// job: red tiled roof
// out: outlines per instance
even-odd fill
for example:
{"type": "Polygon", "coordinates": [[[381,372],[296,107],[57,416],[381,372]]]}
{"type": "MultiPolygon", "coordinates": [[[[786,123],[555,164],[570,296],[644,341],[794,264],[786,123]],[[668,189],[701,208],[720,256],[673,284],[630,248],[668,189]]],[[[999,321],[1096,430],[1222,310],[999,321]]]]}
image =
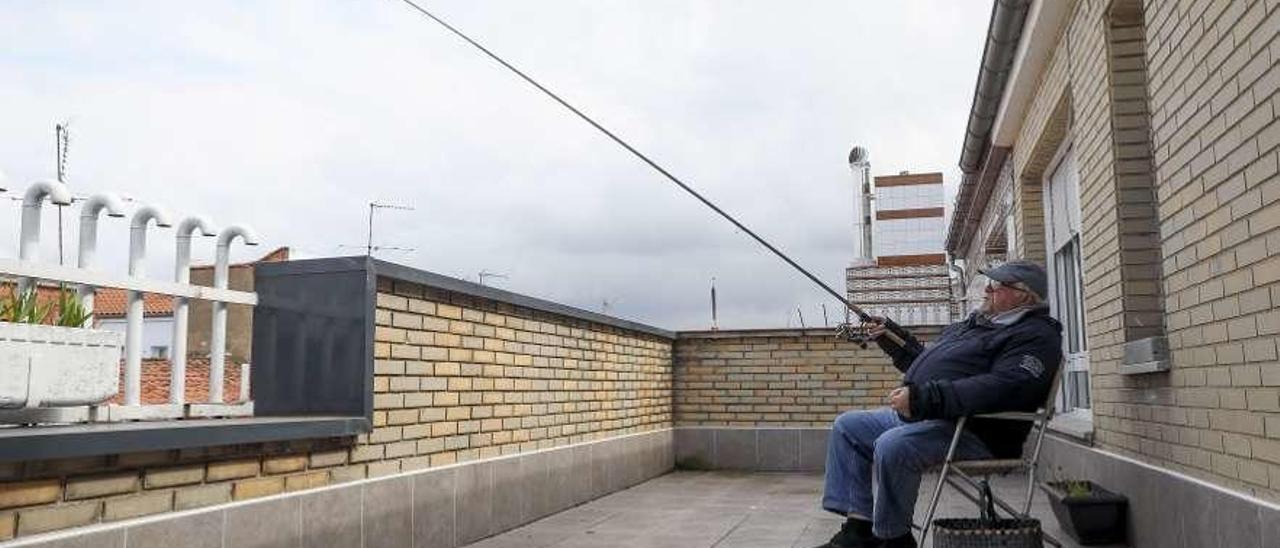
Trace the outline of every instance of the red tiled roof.
{"type": "MultiPolygon", "coordinates": [[[[96,318],[116,318],[125,317],[127,310],[127,290],[112,288],[99,288],[95,291],[94,312],[96,318]]],[[[144,317],[164,317],[173,315],[173,297],[156,294],[144,294],[144,317]]],[[[231,268],[248,268],[257,263],[288,261],[290,254],[290,248],[286,246],[274,250],[255,261],[230,265],[231,268]]],[[[56,302],[60,289],[56,286],[41,283],[38,289],[41,302],[56,302]]],[[[0,287],[0,297],[7,296],[11,290],[12,283],[2,283],[0,287]]],[[[212,269],[214,265],[198,265],[190,267],[194,270],[212,269]]]]}
{"type": "MultiPolygon", "coordinates": [[[[140,399],[143,404],[161,404],[169,402],[171,362],[163,359],[148,359],[142,361],[141,395],[140,399]]],[[[204,403],[208,401],[209,387],[209,358],[192,355],[187,358],[185,389],[187,403],[204,403]]],[[[233,402],[238,400],[240,392],[241,368],[238,364],[227,363],[224,369],[224,402],[233,402]]],[[[121,367],[120,392],[112,399],[110,403],[123,403],[124,389],[123,367],[121,367]]]]}
{"type": "MultiPolygon", "coordinates": [[[[94,313],[97,318],[112,318],[125,317],[127,310],[128,302],[126,290],[111,288],[99,288],[95,291],[94,306],[94,313]]],[[[156,317],[171,316],[173,312],[173,297],[165,295],[145,293],[143,301],[144,305],[144,317],[156,317]]]]}

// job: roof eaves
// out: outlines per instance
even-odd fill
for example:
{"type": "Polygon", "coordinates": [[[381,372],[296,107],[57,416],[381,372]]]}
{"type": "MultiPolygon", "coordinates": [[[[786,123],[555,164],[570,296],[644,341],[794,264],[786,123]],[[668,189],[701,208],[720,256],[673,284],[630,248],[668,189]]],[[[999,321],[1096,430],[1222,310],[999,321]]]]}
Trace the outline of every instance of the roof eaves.
{"type": "Polygon", "coordinates": [[[990,156],[990,134],[1002,100],[1010,71],[1014,61],[1031,0],[996,0],[993,4],[992,12],[968,121],[966,127],[959,165],[963,174],[946,240],[946,250],[954,256],[961,255],[978,221],[969,219],[981,193],[975,186],[986,181],[994,182],[994,177],[979,177],[985,162],[990,156]]]}

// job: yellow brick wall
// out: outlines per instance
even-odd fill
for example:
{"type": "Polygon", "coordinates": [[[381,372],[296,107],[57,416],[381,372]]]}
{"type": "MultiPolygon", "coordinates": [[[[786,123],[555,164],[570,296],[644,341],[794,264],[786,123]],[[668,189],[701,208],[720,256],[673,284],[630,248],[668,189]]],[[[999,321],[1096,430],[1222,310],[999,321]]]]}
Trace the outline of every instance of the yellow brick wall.
{"type": "Polygon", "coordinates": [[[449,293],[412,283],[379,279],[375,335],[374,431],[360,438],[361,452],[354,460],[403,458],[411,465],[444,464],[672,426],[671,341],[661,337],[520,308],[511,305],[449,293]]]}
{"type": "MultiPolygon", "coordinates": [[[[1159,236],[1149,237],[1150,217],[1132,208],[1150,197],[1131,187],[1131,138],[1132,123],[1143,121],[1116,107],[1130,79],[1109,62],[1128,34],[1108,34],[1110,2],[1079,0],[1040,80],[1014,147],[1015,172],[1023,186],[1040,185],[1050,159],[1064,138],[1071,138],[1080,170],[1086,315],[1096,445],[1271,500],[1280,500],[1280,369],[1276,345],[1280,324],[1280,181],[1276,176],[1280,124],[1276,124],[1280,63],[1280,8],[1266,0],[1145,2],[1146,75],[1151,147],[1159,236]],[[1123,343],[1157,329],[1164,322],[1173,357],[1169,374],[1119,375],[1123,343]],[[1153,315],[1161,303],[1151,302],[1163,292],[1164,315],[1153,315]],[[1152,287],[1151,276],[1159,271],[1159,286],[1152,287]]],[[[1022,238],[1033,239],[1043,227],[1019,226],[1022,238]]]]}
{"type": "Polygon", "coordinates": [[[254,498],[475,459],[671,427],[671,340],[660,337],[380,278],[378,288],[375,334],[374,429],[354,438],[226,446],[45,461],[0,463],[0,541],[42,532],[254,498]]]}
{"type": "Polygon", "coordinates": [[[1280,180],[1276,176],[1280,125],[1275,121],[1278,105],[1280,12],[1274,0],[1218,2],[1147,2],[1145,16],[1153,149],[1157,177],[1166,318],[1174,362],[1168,389],[1126,385],[1117,394],[1116,440],[1125,447],[1153,454],[1181,469],[1272,500],[1280,500],[1280,370],[1276,346],[1280,325],[1280,202],[1280,180]]]}
{"type": "MultiPolygon", "coordinates": [[[[902,376],[874,343],[865,349],[834,336],[833,329],[812,330],[783,330],[683,332],[678,336],[675,358],[675,422],[677,426],[828,426],[834,417],[845,410],[883,407],[890,390],[900,385],[902,376]]],[[[937,335],[938,328],[916,328],[912,333],[926,341],[937,335]]]]}

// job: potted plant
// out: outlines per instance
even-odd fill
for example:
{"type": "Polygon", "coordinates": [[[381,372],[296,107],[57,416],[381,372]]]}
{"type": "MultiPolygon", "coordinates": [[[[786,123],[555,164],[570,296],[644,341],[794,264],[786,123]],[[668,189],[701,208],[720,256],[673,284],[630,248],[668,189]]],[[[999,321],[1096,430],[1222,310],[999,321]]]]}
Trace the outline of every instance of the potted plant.
{"type": "Polygon", "coordinates": [[[34,286],[25,291],[18,291],[11,287],[7,295],[0,298],[0,409],[77,406],[101,403],[113,397],[119,390],[119,367],[124,335],[120,333],[88,328],[93,314],[84,308],[74,292],[62,287],[55,301],[42,302],[34,286]]]}
{"type": "Polygon", "coordinates": [[[1082,545],[1110,544],[1124,542],[1127,536],[1127,497],[1111,492],[1088,480],[1061,479],[1047,482],[1040,482],[1041,487],[1049,497],[1052,509],[1061,527],[1082,545]]]}

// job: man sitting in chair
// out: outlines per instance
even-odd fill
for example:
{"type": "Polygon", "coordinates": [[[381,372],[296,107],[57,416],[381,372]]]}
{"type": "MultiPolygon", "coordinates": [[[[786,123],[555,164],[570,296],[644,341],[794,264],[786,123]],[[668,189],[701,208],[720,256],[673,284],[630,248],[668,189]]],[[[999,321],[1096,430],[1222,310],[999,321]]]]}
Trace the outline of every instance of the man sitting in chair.
{"type": "MultiPolygon", "coordinates": [[[[834,422],[828,445],[822,508],[848,518],[838,533],[821,548],[915,547],[912,519],[922,473],[944,462],[958,418],[969,415],[1009,411],[1035,411],[1044,404],[1061,360],[1061,325],[1048,314],[1046,272],[1034,262],[1012,261],[983,273],[989,278],[981,308],[962,321],[949,325],[927,349],[892,320],[877,318],[869,327],[869,334],[892,359],[895,367],[905,373],[902,386],[891,391],[888,408],[844,412],[834,422]],[[882,336],[887,329],[906,342],[901,347],[882,336]]],[[[992,419],[970,419],[954,453],[957,460],[1018,458],[1031,427],[1029,422],[992,419]]]]}

